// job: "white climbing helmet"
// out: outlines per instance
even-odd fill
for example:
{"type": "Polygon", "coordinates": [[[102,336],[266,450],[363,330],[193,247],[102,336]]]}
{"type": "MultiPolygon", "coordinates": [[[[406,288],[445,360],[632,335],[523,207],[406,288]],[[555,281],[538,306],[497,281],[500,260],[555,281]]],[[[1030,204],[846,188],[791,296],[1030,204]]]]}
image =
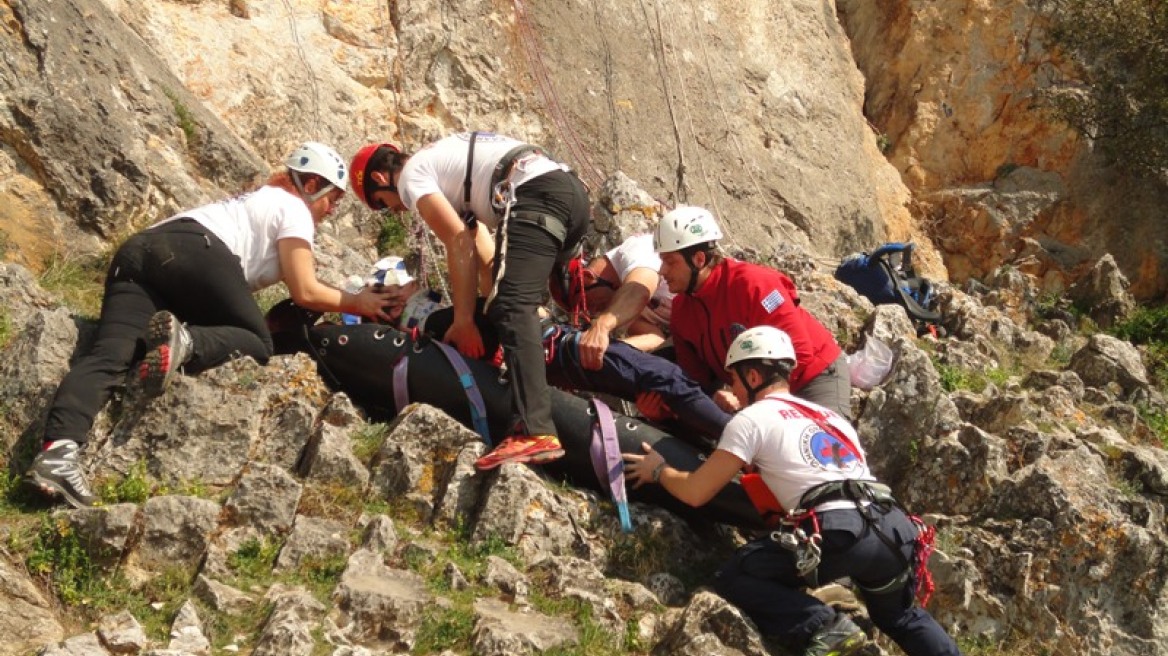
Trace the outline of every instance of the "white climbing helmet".
{"type": "Polygon", "coordinates": [[[371,285],[380,284],[388,286],[393,285],[403,286],[415,280],[409,273],[405,261],[399,256],[389,256],[381,259],[374,265],[374,269],[367,283],[371,285]]]}
{"type": "Polygon", "coordinates": [[[439,292],[426,289],[422,289],[411,296],[406,303],[398,323],[399,330],[409,330],[414,328],[423,329],[427,317],[435,311],[446,307],[439,292]]]}
{"type": "Polygon", "coordinates": [[[305,142],[289,155],[285,162],[285,166],[291,171],[319,175],[335,187],[343,191],[347,190],[349,179],[348,166],[335,150],[319,142],[305,142]]]}
{"type": "Polygon", "coordinates": [[[751,360],[787,360],[794,366],[797,362],[794,348],[791,339],[787,333],[775,327],[765,325],[748,329],[741,333],[732,343],[727,352],[725,363],[725,369],[729,370],[735,363],[751,360]]]}
{"type": "Polygon", "coordinates": [[[654,247],[656,252],[661,253],[674,252],[694,245],[720,240],[723,235],[713,215],[706,209],[694,206],[678,206],[664,215],[660,221],[654,234],[654,247]]]}

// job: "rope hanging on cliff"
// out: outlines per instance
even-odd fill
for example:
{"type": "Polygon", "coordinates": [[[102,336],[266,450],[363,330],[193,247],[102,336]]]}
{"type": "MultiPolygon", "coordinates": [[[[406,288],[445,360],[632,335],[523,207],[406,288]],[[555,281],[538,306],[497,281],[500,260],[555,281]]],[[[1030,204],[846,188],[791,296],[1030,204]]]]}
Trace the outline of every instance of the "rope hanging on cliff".
{"type": "Polygon", "coordinates": [[[554,87],[543,61],[538,40],[524,7],[522,0],[513,0],[521,44],[543,100],[562,140],[565,142],[580,174],[594,188],[598,188],[605,181],[601,171],[593,165],[585,149],[573,130],[560,103],[554,87]]]}
{"type": "Polygon", "coordinates": [[[662,83],[664,96],[673,130],[677,155],[676,182],[675,195],[678,200],[683,203],[687,202],[688,196],[685,180],[686,165],[680,130],[673,106],[673,101],[668,78],[664,40],[661,31],[659,7],[655,4],[656,21],[658,35],[654,36],[653,28],[644,0],[639,0],[639,4],[642,10],[650,40],[659,53],[657,60],[658,73],[662,83]]]}
{"type": "Polygon", "coordinates": [[[610,129],[613,146],[612,161],[612,170],[618,170],[620,166],[620,137],[617,122],[617,114],[613,83],[613,65],[611,48],[604,29],[599,2],[593,0],[594,14],[597,31],[603,45],[604,55],[605,86],[610,118],[610,129]]]}
{"type": "Polygon", "coordinates": [[[399,140],[402,131],[399,86],[402,78],[400,50],[395,49],[391,55],[390,41],[392,24],[392,17],[387,3],[378,3],[384,54],[387,73],[387,86],[392,94],[394,107],[393,118],[399,140]]]}
{"type": "Polygon", "coordinates": [[[282,0],[287,12],[291,34],[304,70],[307,74],[312,93],[312,110],[313,120],[310,134],[319,135],[320,127],[320,112],[319,91],[315,74],[309,63],[297,30],[295,14],[289,0],[282,0]]]}
{"type": "MultiPolygon", "coordinates": [[[[747,175],[759,199],[766,209],[767,215],[774,218],[781,218],[782,213],[776,212],[767,199],[767,195],[763,191],[754,172],[756,166],[753,160],[748,159],[738,139],[721,96],[715,91],[713,95],[722,117],[726,130],[747,175]]],[[[705,74],[708,81],[707,88],[712,90],[716,88],[715,79],[709,51],[700,21],[694,19],[694,31],[700,36],[697,40],[701,45],[705,67],[705,74]]],[[[793,240],[792,236],[780,222],[775,224],[786,239],[793,240]]],[[[696,17],[698,8],[692,7],[691,17],[696,17]]]]}

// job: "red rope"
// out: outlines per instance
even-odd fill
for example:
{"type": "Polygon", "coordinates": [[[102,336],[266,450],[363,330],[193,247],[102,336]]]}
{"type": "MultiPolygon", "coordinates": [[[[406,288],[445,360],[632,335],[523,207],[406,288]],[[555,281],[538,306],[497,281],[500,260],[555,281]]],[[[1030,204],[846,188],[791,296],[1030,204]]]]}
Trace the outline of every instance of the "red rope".
{"type": "Polygon", "coordinates": [[[919,531],[913,556],[914,574],[916,585],[915,595],[921,607],[926,607],[935,589],[935,585],[931,573],[928,568],[928,562],[935,547],[936,530],[934,526],[927,525],[918,516],[910,515],[910,520],[917,525],[919,531]]]}
{"type": "Polygon", "coordinates": [[[553,84],[542,59],[539,43],[526,12],[522,0],[514,0],[514,4],[519,32],[524,50],[541,95],[559,132],[581,172],[593,188],[598,188],[603,182],[603,177],[598,168],[590,162],[586,150],[575,135],[560,103],[553,84]]]}

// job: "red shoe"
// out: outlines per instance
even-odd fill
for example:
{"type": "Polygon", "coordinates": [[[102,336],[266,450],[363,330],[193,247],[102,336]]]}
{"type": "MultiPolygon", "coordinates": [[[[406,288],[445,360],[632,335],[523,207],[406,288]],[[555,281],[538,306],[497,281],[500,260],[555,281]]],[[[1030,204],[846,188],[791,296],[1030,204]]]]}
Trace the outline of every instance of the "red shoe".
{"type": "Polygon", "coordinates": [[[494,450],[477,460],[475,464],[476,469],[483,471],[493,469],[505,463],[511,462],[520,463],[541,463],[551,461],[562,457],[565,453],[557,437],[553,435],[538,435],[534,436],[515,436],[504,439],[494,450]]]}

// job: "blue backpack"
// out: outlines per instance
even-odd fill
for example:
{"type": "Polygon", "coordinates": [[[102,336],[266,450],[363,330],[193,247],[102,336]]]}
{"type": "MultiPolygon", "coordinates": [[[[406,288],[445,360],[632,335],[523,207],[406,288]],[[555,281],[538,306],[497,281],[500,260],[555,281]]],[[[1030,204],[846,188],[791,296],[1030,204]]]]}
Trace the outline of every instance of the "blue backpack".
{"type": "Polygon", "coordinates": [[[935,292],[933,284],[926,279],[916,275],[911,259],[914,244],[894,242],[884,244],[871,253],[861,253],[844,258],[834,273],[836,279],[852,287],[875,304],[899,304],[904,308],[920,332],[934,332],[941,321],[941,315],[932,309],[935,304],[935,292]]]}

